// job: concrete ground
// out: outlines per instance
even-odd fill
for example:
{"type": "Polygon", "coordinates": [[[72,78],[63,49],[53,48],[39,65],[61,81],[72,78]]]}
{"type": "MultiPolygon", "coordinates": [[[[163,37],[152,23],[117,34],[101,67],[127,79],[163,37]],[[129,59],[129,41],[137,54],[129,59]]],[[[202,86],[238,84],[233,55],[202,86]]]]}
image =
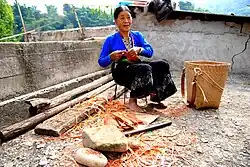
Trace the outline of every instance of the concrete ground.
{"type": "MultiPolygon", "coordinates": [[[[191,134],[196,137],[196,141],[192,144],[183,146],[183,156],[185,157],[174,163],[169,162],[169,164],[162,166],[182,166],[217,167],[246,167],[250,166],[250,95],[250,76],[236,75],[233,74],[229,76],[228,81],[223,94],[221,104],[219,109],[204,110],[200,111],[193,109],[189,109],[177,117],[165,116],[173,121],[173,125],[160,130],[167,134],[172,129],[183,131],[186,132],[182,134],[191,134]]],[[[34,166],[64,166],[64,159],[72,160],[72,157],[68,153],[77,149],[77,144],[81,143],[81,139],[47,141],[41,136],[35,135],[33,130],[13,140],[3,144],[0,149],[0,167],[18,166],[23,167],[34,166]]],[[[173,77],[178,88],[178,92],[163,102],[168,106],[183,106],[183,100],[180,93],[180,73],[174,73],[173,77]]],[[[170,139],[178,141],[178,135],[174,139],[170,139]]],[[[178,145],[174,145],[176,148],[178,145]]]]}
{"type": "MultiPolygon", "coordinates": [[[[174,119],[174,124],[178,127],[184,127],[187,131],[195,133],[198,138],[196,152],[194,148],[192,151],[193,158],[190,159],[194,161],[198,160],[194,166],[224,167],[245,167],[250,166],[250,92],[250,80],[249,76],[239,75],[230,75],[222,97],[220,108],[216,110],[210,110],[198,111],[193,109],[178,119],[174,119]]],[[[177,95],[170,100],[178,101],[181,96],[177,95]]]]}

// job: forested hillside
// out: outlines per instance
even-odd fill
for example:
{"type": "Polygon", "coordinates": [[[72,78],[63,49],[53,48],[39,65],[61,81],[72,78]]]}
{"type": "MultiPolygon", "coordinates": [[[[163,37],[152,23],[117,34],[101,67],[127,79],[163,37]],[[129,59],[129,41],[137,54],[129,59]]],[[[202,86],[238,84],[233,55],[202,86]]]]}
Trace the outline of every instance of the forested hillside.
{"type": "MultiPolygon", "coordinates": [[[[47,10],[47,13],[41,13],[41,11],[37,10],[37,8],[33,6],[32,7],[24,5],[20,6],[25,24],[26,24],[27,31],[28,30],[38,29],[42,31],[50,30],[54,30],[70,28],[74,28],[78,27],[76,19],[71,5],[67,4],[63,4],[64,10],[64,16],[59,15],[55,6],[49,5],[46,6],[47,10]]],[[[86,7],[81,7],[83,8],[76,8],[76,12],[80,21],[81,25],[86,27],[101,26],[113,24],[113,17],[111,13],[107,13],[100,9],[94,9],[86,7]]],[[[14,13],[15,20],[14,25],[15,23],[15,34],[22,32],[22,26],[20,17],[18,11],[16,3],[12,8],[14,13]]]]}
{"type": "Polygon", "coordinates": [[[229,14],[234,13],[236,15],[241,15],[250,16],[250,7],[247,5],[250,5],[250,1],[248,0],[219,0],[221,1],[217,1],[213,4],[209,4],[204,7],[205,8],[206,8],[212,12],[215,13],[220,13],[229,14]]]}
{"type": "MultiPolygon", "coordinates": [[[[56,6],[46,5],[47,13],[42,12],[38,10],[35,6],[20,5],[20,7],[26,27],[27,31],[34,30],[46,31],[47,30],[57,30],[70,28],[74,28],[78,27],[74,12],[72,5],[68,4],[63,4],[63,15],[59,15],[56,6]]],[[[240,16],[250,16],[250,0],[214,0],[206,1],[206,3],[196,3],[201,1],[194,0],[184,1],[184,0],[178,2],[181,10],[185,10],[192,11],[212,13],[225,14],[232,14],[240,16]]],[[[79,18],[81,25],[85,27],[89,27],[110,25],[114,24],[113,21],[113,7],[107,6],[98,7],[94,8],[84,7],[79,8],[75,8],[77,14],[79,18]]],[[[16,4],[8,8],[7,8],[6,4],[6,0],[1,0],[0,9],[1,9],[0,13],[4,12],[5,16],[0,18],[5,20],[5,22],[14,18],[14,25],[10,27],[5,26],[0,24],[0,28],[4,33],[0,34],[0,38],[1,37],[9,36],[13,34],[18,34],[23,32],[23,28],[17,6],[16,4]],[[13,11],[13,15],[11,14],[13,11]]],[[[22,37],[16,39],[12,39],[19,41],[22,37]]],[[[4,23],[4,21],[1,22],[4,23]]]]}
{"type": "Polygon", "coordinates": [[[223,14],[227,14],[229,15],[233,13],[234,15],[243,16],[250,16],[250,1],[248,0],[236,0],[238,1],[232,0],[211,0],[199,5],[195,0],[191,0],[187,1],[179,1],[179,5],[181,10],[199,11],[204,12],[214,13],[223,14]]]}

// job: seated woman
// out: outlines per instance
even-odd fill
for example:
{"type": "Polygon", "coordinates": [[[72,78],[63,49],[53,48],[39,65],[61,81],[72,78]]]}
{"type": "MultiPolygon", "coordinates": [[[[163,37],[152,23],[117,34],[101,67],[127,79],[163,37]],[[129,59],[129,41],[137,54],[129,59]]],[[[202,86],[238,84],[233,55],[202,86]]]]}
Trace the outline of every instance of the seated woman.
{"type": "Polygon", "coordinates": [[[160,103],[161,101],[174,94],[177,90],[171,76],[169,69],[169,64],[164,60],[156,60],[149,62],[141,61],[140,58],[142,56],[149,58],[153,57],[153,50],[152,46],[151,46],[140,32],[131,30],[132,19],[129,8],[126,6],[120,6],[114,11],[114,15],[115,23],[120,31],[108,36],[104,42],[100,55],[98,62],[101,67],[106,67],[112,64],[111,67],[112,75],[115,82],[120,85],[124,86],[130,90],[130,97],[128,105],[129,108],[136,111],[140,111],[142,110],[137,104],[137,99],[146,97],[150,95],[150,99],[151,101],[160,103]]]}

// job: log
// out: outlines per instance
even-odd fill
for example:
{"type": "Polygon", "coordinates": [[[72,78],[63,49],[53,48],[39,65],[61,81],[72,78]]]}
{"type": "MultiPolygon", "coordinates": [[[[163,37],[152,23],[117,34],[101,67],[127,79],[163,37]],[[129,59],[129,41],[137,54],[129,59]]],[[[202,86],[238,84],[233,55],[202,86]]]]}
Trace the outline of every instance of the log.
{"type": "Polygon", "coordinates": [[[0,131],[0,138],[2,142],[7,141],[20,135],[34,128],[40,123],[50,118],[64,110],[74,105],[99,94],[112,86],[116,84],[114,83],[116,82],[112,81],[96,89],[77,98],[62,104],[53,108],[47,110],[34,116],[5,128],[0,131]]]}
{"type": "Polygon", "coordinates": [[[25,103],[31,105],[30,109],[29,110],[31,114],[32,111],[37,112],[33,109],[31,109],[31,107],[34,108],[36,108],[36,110],[39,108],[45,107],[51,104],[51,100],[47,98],[31,98],[33,99],[29,99],[25,101],[25,103]]]}
{"type": "MultiPolygon", "coordinates": [[[[70,129],[75,125],[79,123],[88,118],[88,116],[92,115],[98,112],[100,110],[93,108],[84,108],[79,110],[72,108],[73,109],[66,110],[47,120],[40,124],[35,127],[35,133],[41,135],[45,135],[57,137],[61,135],[70,129]],[[67,120],[69,121],[64,121],[67,120]]],[[[98,97],[109,96],[107,100],[113,99],[114,97],[114,86],[106,91],[96,97],[98,97]],[[110,95],[110,91],[113,95],[110,96],[110,95]]],[[[103,99],[105,98],[100,98],[101,100],[96,101],[96,107],[104,105],[107,101],[103,99]]],[[[120,95],[124,92],[125,88],[121,88],[117,90],[117,94],[120,95]]]]}
{"type": "Polygon", "coordinates": [[[61,104],[65,102],[75,98],[80,95],[90,91],[112,80],[112,74],[109,74],[109,75],[102,77],[90,83],[74,89],[70,91],[64,93],[51,99],[50,101],[49,99],[45,100],[44,97],[42,101],[40,98],[32,99],[30,99],[25,101],[26,103],[31,105],[29,109],[29,112],[31,116],[37,115],[36,114],[44,111],[45,110],[52,108],[61,104]]]}

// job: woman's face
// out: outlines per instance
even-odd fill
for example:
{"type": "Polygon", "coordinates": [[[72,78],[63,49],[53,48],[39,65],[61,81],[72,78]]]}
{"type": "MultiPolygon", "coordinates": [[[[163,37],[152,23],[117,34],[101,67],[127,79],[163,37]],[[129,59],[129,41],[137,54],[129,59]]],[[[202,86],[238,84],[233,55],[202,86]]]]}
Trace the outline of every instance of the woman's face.
{"type": "Polygon", "coordinates": [[[132,22],[132,17],[130,13],[126,11],[122,11],[118,16],[118,17],[115,21],[116,25],[118,26],[119,30],[125,32],[130,31],[132,22]]]}

